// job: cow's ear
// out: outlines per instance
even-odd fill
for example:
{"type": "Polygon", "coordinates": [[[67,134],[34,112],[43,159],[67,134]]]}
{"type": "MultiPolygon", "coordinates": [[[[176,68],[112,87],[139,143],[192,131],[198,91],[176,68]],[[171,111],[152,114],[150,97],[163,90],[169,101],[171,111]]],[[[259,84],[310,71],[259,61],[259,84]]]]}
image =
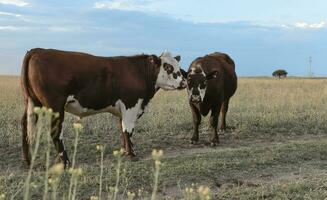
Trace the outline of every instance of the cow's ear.
{"type": "Polygon", "coordinates": [[[154,65],[158,67],[161,65],[161,59],[155,55],[152,55],[148,57],[150,64],[154,65]]]}
{"type": "Polygon", "coordinates": [[[206,75],[206,79],[209,80],[215,78],[217,78],[219,74],[219,72],[217,71],[214,71],[210,72],[210,73],[206,75]]]}
{"type": "Polygon", "coordinates": [[[184,71],[186,70],[180,69],[181,73],[184,78],[187,78],[188,72],[184,71]]]}
{"type": "Polygon", "coordinates": [[[181,57],[182,56],[179,55],[175,56],[175,58],[179,63],[181,59],[181,57]]]}

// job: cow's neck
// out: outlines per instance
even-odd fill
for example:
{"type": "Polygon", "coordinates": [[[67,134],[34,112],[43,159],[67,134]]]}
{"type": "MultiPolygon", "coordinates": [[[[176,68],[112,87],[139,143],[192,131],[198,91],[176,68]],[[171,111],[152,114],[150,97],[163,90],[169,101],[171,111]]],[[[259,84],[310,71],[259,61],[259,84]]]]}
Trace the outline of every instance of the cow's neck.
{"type": "Polygon", "coordinates": [[[155,87],[155,86],[158,76],[159,72],[160,71],[155,68],[157,67],[147,64],[145,64],[144,67],[144,79],[146,84],[147,90],[146,88],[147,93],[143,103],[145,107],[147,105],[150,100],[155,94],[155,93],[160,89],[155,87]]]}
{"type": "Polygon", "coordinates": [[[212,107],[213,103],[212,98],[210,96],[206,95],[201,103],[199,103],[199,108],[201,115],[206,116],[209,112],[212,107]]]}

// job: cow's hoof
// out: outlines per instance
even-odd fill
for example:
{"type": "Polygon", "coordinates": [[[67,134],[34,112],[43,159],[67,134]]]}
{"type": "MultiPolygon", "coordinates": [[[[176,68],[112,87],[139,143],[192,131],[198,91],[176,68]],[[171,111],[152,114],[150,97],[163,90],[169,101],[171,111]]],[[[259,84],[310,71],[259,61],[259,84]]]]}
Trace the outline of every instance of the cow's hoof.
{"type": "Polygon", "coordinates": [[[22,159],[23,163],[28,167],[30,167],[30,160],[23,158],[22,159]]]}
{"type": "Polygon", "coordinates": [[[191,139],[190,143],[194,145],[199,143],[199,137],[195,136],[194,135],[191,139]]]}
{"type": "Polygon", "coordinates": [[[190,144],[194,145],[199,144],[199,140],[195,140],[191,139],[190,144]]]}
{"type": "Polygon", "coordinates": [[[139,159],[136,155],[132,154],[133,155],[126,155],[124,156],[124,160],[134,162],[139,161],[139,159]]]}
{"type": "Polygon", "coordinates": [[[225,128],[220,128],[219,131],[220,133],[224,133],[228,130],[225,128]]]}
{"type": "Polygon", "coordinates": [[[70,161],[69,160],[63,163],[64,165],[64,169],[70,169],[71,167],[72,166],[70,161]]]}
{"type": "Polygon", "coordinates": [[[219,141],[217,140],[214,140],[210,141],[210,146],[212,147],[216,147],[219,143],[219,141]]]}

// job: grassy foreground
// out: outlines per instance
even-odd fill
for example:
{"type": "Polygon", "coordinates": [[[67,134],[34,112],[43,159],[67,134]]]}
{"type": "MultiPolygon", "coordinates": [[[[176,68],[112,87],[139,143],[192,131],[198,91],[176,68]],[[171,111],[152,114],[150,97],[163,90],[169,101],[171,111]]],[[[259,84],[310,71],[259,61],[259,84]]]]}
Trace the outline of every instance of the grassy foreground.
{"type": "MultiPolygon", "coordinates": [[[[227,123],[233,129],[220,135],[221,143],[218,147],[212,148],[206,145],[209,139],[208,118],[203,119],[200,135],[200,144],[195,146],[188,143],[192,132],[192,122],[191,113],[187,102],[186,91],[174,92],[159,92],[150,103],[147,111],[138,122],[133,139],[140,161],[134,162],[122,161],[118,198],[125,199],[129,191],[136,194],[135,199],[143,199],[151,197],[153,186],[154,163],[151,157],[152,149],[162,149],[165,154],[160,168],[157,199],[187,199],[190,189],[203,185],[210,187],[211,199],[325,199],[327,195],[327,79],[296,79],[240,78],[237,92],[231,100],[227,123]]],[[[76,166],[84,170],[79,178],[76,199],[88,199],[99,194],[99,182],[101,166],[103,166],[102,193],[104,199],[116,182],[117,157],[113,156],[112,152],[120,148],[120,138],[117,119],[109,114],[101,114],[81,120],[84,128],[79,137],[79,143],[76,158],[76,166]],[[105,145],[103,165],[101,165],[101,155],[96,146],[105,145]]],[[[6,199],[22,199],[24,194],[23,189],[28,169],[21,160],[21,140],[20,119],[23,112],[23,102],[18,77],[0,77],[0,198],[3,193],[6,199]]],[[[32,200],[42,198],[44,188],[45,164],[45,142],[42,142],[32,175],[30,192],[32,200]]],[[[73,125],[76,119],[67,113],[64,127],[66,148],[71,158],[73,153],[75,136],[73,125]]],[[[70,173],[64,172],[58,186],[58,196],[66,198],[70,182],[70,173]]],[[[50,160],[50,166],[54,164],[55,152],[52,144],[50,160]]]]}

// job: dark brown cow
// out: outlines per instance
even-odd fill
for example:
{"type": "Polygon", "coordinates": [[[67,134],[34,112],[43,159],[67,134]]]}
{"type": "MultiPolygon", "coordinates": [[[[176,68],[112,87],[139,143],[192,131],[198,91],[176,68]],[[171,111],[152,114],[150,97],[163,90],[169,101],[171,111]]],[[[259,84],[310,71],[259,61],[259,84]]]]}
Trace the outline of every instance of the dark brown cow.
{"type": "Polygon", "coordinates": [[[196,59],[192,62],[187,73],[182,71],[183,75],[187,77],[188,85],[189,103],[192,110],[194,129],[194,133],[191,139],[192,144],[198,142],[199,138],[198,128],[201,122],[201,115],[206,116],[211,110],[210,122],[213,132],[210,141],[213,146],[219,143],[219,139],[217,131],[219,113],[222,112],[222,117],[221,128],[222,130],[226,129],[226,114],[228,110],[229,98],[235,93],[237,86],[237,77],[235,71],[235,65],[233,60],[226,54],[216,52],[196,59]]]}
{"type": "Polygon", "coordinates": [[[173,57],[169,52],[165,52],[159,57],[152,55],[146,55],[111,57],[99,57],[83,53],[62,51],[50,49],[43,49],[37,48],[29,51],[25,56],[22,68],[22,74],[21,78],[25,96],[26,106],[22,122],[22,133],[23,155],[28,164],[30,163],[29,146],[29,139],[32,135],[32,129],[36,122],[36,118],[32,108],[43,106],[51,108],[60,114],[58,119],[53,124],[51,136],[61,159],[65,165],[69,164],[69,160],[62,141],[62,125],[65,111],[74,114],[80,118],[98,113],[109,112],[119,117],[121,130],[122,144],[125,150],[125,154],[134,158],[135,155],[131,138],[135,125],[136,120],[142,115],[146,106],[159,88],[166,90],[181,89],[186,88],[186,82],[180,72],[179,56],[173,57]]]}

